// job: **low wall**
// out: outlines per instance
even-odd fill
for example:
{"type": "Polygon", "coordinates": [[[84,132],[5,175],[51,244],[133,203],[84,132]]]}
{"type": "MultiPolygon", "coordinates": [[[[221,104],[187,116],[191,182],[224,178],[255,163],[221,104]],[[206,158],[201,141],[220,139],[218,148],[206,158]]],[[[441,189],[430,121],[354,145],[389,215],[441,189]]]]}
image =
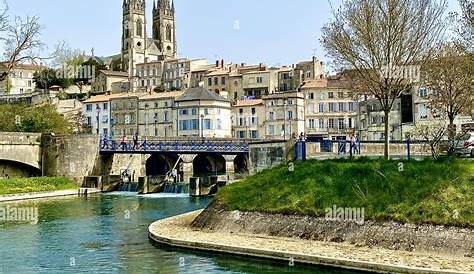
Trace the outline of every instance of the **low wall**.
{"type": "Polygon", "coordinates": [[[250,150],[249,157],[249,169],[250,175],[275,166],[285,162],[288,160],[292,160],[294,155],[292,153],[294,142],[278,141],[270,141],[268,142],[261,142],[251,143],[249,146],[250,150]]]}
{"type": "Polygon", "coordinates": [[[227,211],[216,202],[214,202],[196,218],[192,224],[193,228],[211,231],[222,231],[231,233],[263,234],[272,236],[289,237],[331,242],[345,242],[362,246],[376,246],[388,249],[397,250],[433,252],[463,256],[474,256],[474,230],[470,228],[447,227],[443,226],[405,224],[390,222],[366,221],[360,225],[353,222],[346,222],[308,216],[287,215],[252,212],[227,211]]]}

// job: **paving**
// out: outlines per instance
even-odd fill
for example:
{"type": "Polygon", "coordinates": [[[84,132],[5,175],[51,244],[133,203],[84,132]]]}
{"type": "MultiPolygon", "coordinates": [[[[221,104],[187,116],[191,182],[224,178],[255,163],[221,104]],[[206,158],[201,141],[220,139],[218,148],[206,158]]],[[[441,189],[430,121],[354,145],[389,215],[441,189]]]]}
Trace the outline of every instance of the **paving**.
{"type": "Polygon", "coordinates": [[[290,263],[302,263],[320,265],[328,265],[351,269],[366,270],[376,272],[419,273],[474,273],[474,259],[466,257],[456,257],[445,254],[431,254],[398,250],[391,250],[379,248],[353,245],[346,243],[335,243],[306,240],[295,238],[274,237],[266,235],[258,235],[212,231],[202,231],[191,228],[190,224],[201,211],[197,211],[155,222],[149,228],[149,235],[151,239],[162,244],[178,247],[257,257],[286,260],[290,263]]]}

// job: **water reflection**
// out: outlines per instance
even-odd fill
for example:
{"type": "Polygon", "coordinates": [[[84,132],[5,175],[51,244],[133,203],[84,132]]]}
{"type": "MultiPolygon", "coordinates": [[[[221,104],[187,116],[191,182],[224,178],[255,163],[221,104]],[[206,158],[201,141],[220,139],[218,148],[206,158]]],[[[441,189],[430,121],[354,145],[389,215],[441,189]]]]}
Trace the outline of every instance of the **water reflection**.
{"type": "Polygon", "coordinates": [[[39,216],[37,224],[0,223],[0,273],[176,273],[349,273],[326,269],[297,266],[291,267],[287,264],[218,254],[197,253],[163,247],[150,242],[147,237],[147,227],[154,221],[205,207],[210,201],[205,198],[192,198],[180,196],[171,196],[157,195],[142,197],[122,193],[122,195],[103,195],[84,198],[63,198],[46,201],[26,202],[15,204],[17,206],[38,208],[39,216]]]}

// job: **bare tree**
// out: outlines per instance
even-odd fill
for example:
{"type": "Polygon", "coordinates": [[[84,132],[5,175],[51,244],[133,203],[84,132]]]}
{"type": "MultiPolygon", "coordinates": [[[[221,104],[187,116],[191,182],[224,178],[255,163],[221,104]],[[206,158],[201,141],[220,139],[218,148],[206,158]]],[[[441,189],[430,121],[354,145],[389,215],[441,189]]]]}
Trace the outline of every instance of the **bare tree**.
{"type": "Polygon", "coordinates": [[[450,136],[451,141],[455,134],[454,127],[454,121],[457,116],[462,114],[469,115],[474,115],[474,94],[473,90],[474,78],[474,55],[470,53],[460,44],[453,42],[445,42],[440,45],[433,55],[433,58],[425,63],[422,70],[422,77],[424,86],[430,89],[429,100],[429,105],[431,109],[443,114],[449,120],[450,136]]]}
{"type": "Polygon", "coordinates": [[[426,141],[430,148],[433,158],[437,158],[439,155],[439,147],[445,138],[448,131],[446,124],[441,121],[435,121],[425,124],[417,124],[410,133],[411,137],[415,139],[420,139],[426,141]]]}
{"type": "Polygon", "coordinates": [[[474,0],[458,0],[461,8],[461,14],[454,13],[453,18],[455,21],[455,32],[458,36],[463,45],[472,52],[473,48],[474,34],[474,0]]]}
{"type": "Polygon", "coordinates": [[[337,66],[350,70],[354,85],[353,89],[357,93],[376,98],[380,102],[385,118],[385,141],[384,154],[385,158],[389,158],[389,114],[396,99],[400,97],[403,93],[411,91],[416,75],[405,75],[412,74],[409,70],[419,65],[428,57],[433,46],[440,40],[444,32],[443,16],[447,3],[443,0],[346,0],[340,8],[334,14],[334,19],[323,28],[322,44],[337,66]]]}
{"type": "Polygon", "coordinates": [[[6,2],[6,0],[2,0],[4,1],[0,1],[0,33],[6,30],[8,23],[8,16],[7,12],[8,10],[8,6],[6,2]]]}
{"type": "Polygon", "coordinates": [[[37,51],[43,47],[43,44],[40,40],[40,33],[42,28],[39,22],[39,18],[34,16],[23,19],[19,17],[15,17],[12,23],[7,22],[3,32],[0,32],[0,40],[3,41],[5,50],[4,55],[7,61],[6,62],[4,71],[0,75],[0,82],[6,79],[12,69],[17,63],[28,62],[36,64],[41,60],[37,51]]]}

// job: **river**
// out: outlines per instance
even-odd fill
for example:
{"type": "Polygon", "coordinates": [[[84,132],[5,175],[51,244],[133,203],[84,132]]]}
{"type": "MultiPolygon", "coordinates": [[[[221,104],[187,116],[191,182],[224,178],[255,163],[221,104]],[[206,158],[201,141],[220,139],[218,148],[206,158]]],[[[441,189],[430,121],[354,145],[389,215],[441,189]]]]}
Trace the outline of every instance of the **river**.
{"type": "MultiPolygon", "coordinates": [[[[205,207],[209,202],[209,198],[192,198],[185,196],[160,194],[143,197],[128,193],[114,193],[84,198],[73,197],[8,204],[8,208],[32,208],[38,210],[38,221],[26,222],[0,221],[0,273],[146,273],[207,273],[211,274],[232,273],[342,273],[355,273],[325,268],[319,268],[287,263],[238,257],[221,254],[214,254],[167,248],[151,243],[147,236],[147,228],[154,221],[205,207]]],[[[7,204],[0,204],[4,209],[7,204]]]]}

